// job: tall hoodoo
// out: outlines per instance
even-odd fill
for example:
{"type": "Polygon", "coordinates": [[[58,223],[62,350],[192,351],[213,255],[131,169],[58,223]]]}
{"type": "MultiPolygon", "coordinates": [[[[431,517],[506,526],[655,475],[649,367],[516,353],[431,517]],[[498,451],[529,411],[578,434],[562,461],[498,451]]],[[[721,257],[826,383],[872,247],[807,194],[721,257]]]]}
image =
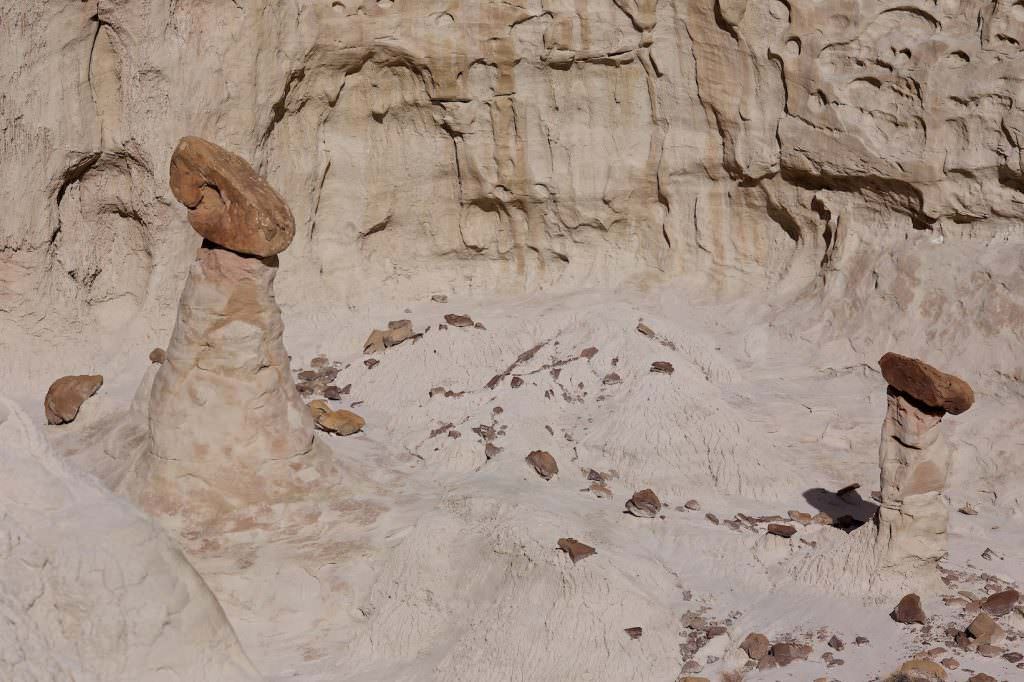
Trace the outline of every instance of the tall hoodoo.
{"type": "Polygon", "coordinates": [[[179,519],[182,531],[208,529],[225,520],[233,509],[284,501],[304,492],[329,472],[323,458],[314,456],[313,422],[291,379],[289,357],[282,342],[283,322],[272,288],[278,268],[277,254],[287,248],[294,233],[294,222],[285,202],[244,160],[204,140],[183,138],[171,161],[171,188],[188,209],[191,224],[206,240],[198,251],[182,294],[175,329],[152,389],[149,412],[151,449],[124,483],[128,492],[153,514],[179,519]]]}

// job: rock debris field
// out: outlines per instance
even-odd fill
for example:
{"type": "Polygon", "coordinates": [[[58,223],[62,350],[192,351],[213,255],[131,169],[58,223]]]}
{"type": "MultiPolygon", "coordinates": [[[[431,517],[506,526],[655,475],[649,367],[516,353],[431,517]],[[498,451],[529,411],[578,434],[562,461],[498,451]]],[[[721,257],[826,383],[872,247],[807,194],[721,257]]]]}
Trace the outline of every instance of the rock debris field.
{"type": "Polygon", "coordinates": [[[1024,16],[1018,3],[975,0],[894,3],[713,0],[459,1],[39,2],[0,3],[0,167],[6,216],[0,236],[0,680],[14,682],[937,682],[1024,680],[1024,94],[1024,16]]]}

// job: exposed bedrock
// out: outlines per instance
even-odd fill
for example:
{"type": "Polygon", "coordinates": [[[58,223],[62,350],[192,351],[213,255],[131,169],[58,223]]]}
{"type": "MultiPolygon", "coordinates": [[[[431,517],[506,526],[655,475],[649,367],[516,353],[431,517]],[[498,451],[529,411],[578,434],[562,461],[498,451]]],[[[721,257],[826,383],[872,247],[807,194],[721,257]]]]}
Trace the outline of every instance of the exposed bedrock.
{"type": "MultiPolygon", "coordinates": [[[[190,131],[241,149],[287,198],[297,223],[278,288],[286,308],[410,299],[424,293],[480,293],[645,283],[683,274],[702,296],[753,294],[781,301],[804,291],[821,324],[804,332],[815,337],[854,336],[865,361],[903,334],[948,357],[985,346],[994,347],[998,372],[1020,378],[1024,369],[1008,348],[1022,341],[1008,321],[1023,315],[1021,257],[1024,240],[1024,103],[1016,79],[1024,32],[1018,8],[990,0],[903,3],[698,0],[551,2],[364,2],[327,0],[235,3],[29,2],[12,5],[3,18],[10,33],[0,52],[4,83],[0,197],[9,214],[0,231],[0,320],[11,329],[1,339],[15,347],[43,337],[61,364],[59,348],[99,329],[166,332],[198,238],[164,226],[182,220],[167,189],[167,160],[179,137],[190,131]]],[[[24,361],[53,375],[75,371],[40,355],[24,361]]],[[[963,358],[972,370],[993,364],[972,351],[963,358]]]]}

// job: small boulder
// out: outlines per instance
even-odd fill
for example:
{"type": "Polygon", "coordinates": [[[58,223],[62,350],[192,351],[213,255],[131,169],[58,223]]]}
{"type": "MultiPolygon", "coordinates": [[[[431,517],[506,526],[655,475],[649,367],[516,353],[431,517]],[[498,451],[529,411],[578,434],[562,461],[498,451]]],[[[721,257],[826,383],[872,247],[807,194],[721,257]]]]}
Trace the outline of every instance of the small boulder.
{"type": "Polygon", "coordinates": [[[769,523],[767,529],[767,534],[778,536],[784,538],[789,538],[796,534],[797,531],[795,527],[787,524],[769,523]]]}
{"type": "Polygon", "coordinates": [[[315,421],[319,419],[320,416],[333,412],[327,402],[323,400],[313,400],[308,405],[311,415],[315,421]]]}
{"type": "Polygon", "coordinates": [[[48,424],[57,425],[72,422],[77,416],[82,404],[99,390],[103,383],[103,377],[99,375],[77,375],[62,377],[51,384],[44,399],[44,409],[48,424]]]}
{"type": "Polygon", "coordinates": [[[992,644],[1001,642],[1005,635],[1003,630],[986,612],[980,612],[969,625],[966,630],[966,634],[978,644],[992,644]]]}
{"type": "Polygon", "coordinates": [[[1020,598],[1020,594],[1017,590],[1009,589],[991,595],[984,600],[981,605],[982,610],[993,616],[1003,616],[1011,612],[1020,598]]]}
{"type": "Polygon", "coordinates": [[[699,511],[701,508],[699,501],[695,499],[690,499],[683,505],[685,509],[692,511],[699,511]]]}
{"type": "Polygon", "coordinates": [[[625,632],[628,634],[631,639],[640,639],[642,636],[642,627],[636,626],[638,627],[633,627],[625,628],[625,632]]]}
{"type": "Polygon", "coordinates": [[[578,541],[574,538],[561,538],[558,541],[558,548],[567,553],[574,564],[592,555],[596,554],[596,549],[578,541]]]}
{"type": "Polygon", "coordinates": [[[621,377],[615,372],[611,372],[602,379],[602,383],[605,385],[613,385],[621,383],[622,381],[621,377]]]}
{"type": "Polygon", "coordinates": [[[916,682],[941,682],[946,680],[946,673],[944,668],[939,664],[927,659],[914,659],[904,663],[901,667],[899,672],[911,681],[916,682]]]}
{"type": "Polygon", "coordinates": [[[357,414],[347,410],[339,410],[322,414],[316,418],[316,425],[323,431],[342,436],[348,436],[356,433],[362,430],[365,425],[365,420],[357,414]]]}
{"type": "Polygon", "coordinates": [[[893,620],[900,623],[907,624],[915,623],[920,624],[925,624],[926,616],[921,605],[920,597],[917,594],[911,593],[903,597],[890,615],[893,620]]]}
{"type": "Polygon", "coordinates": [[[749,633],[740,645],[740,647],[748,656],[751,660],[759,660],[767,656],[771,647],[770,643],[767,637],[760,633],[749,633]]]}
{"type": "Polygon", "coordinates": [[[832,636],[827,643],[829,647],[837,651],[842,651],[845,647],[843,642],[837,635],[832,635],[832,636]]]}
{"type": "Polygon", "coordinates": [[[649,338],[652,338],[656,336],[655,332],[651,328],[644,324],[645,323],[639,322],[636,331],[645,336],[649,338]]]}
{"type": "Polygon", "coordinates": [[[555,459],[550,453],[540,450],[533,451],[525,458],[526,462],[532,466],[536,473],[546,480],[550,480],[559,471],[557,463],[555,459]]]}
{"type": "Polygon", "coordinates": [[[660,511],[662,506],[660,501],[656,494],[650,489],[644,489],[634,493],[632,497],[626,502],[625,507],[628,512],[633,515],[639,517],[653,518],[657,516],[660,511]]]}
{"type": "Polygon", "coordinates": [[[475,324],[472,318],[466,315],[456,314],[446,314],[444,317],[445,321],[450,325],[454,327],[471,327],[475,324]]]}
{"type": "Polygon", "coordinates": [[[148,356],[151,363],[156,364],[163,364],[166,360],[166,351],[162,348],[157,347],[152,350],[148,356]]]}
{"type": "Polygon", "coordinates": [[[996,678],[992,676],[985,673],[977,673],[968,678],[967,682],[997,682],[996,678]]]}

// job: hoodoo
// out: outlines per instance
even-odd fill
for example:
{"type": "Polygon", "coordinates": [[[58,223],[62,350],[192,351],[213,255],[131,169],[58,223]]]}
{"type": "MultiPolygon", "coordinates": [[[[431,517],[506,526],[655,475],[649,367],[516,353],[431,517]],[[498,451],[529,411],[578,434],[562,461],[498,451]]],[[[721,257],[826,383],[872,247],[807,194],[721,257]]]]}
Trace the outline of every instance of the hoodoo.
{"type": "Polygon", "coordinates": [[[151,513],[180,520],[181,530],[211,529],[232,510],[251,505],[285,501],[308,490],[330,472],[315,452],[312,419],[290,377],[289,357],[282,342],[283,324],[272,286],[279,267],[277,255],[288,246],[294,233],[293,219],[283,199],[241,158],[197,137],[182,139],[171,161],[171,188],[188,209],[191,223],[205,239],[196,256],[181,297],[175,329],[151,391],[149,417],[151,447],[125,481],[126,491],[151,513]]]}

